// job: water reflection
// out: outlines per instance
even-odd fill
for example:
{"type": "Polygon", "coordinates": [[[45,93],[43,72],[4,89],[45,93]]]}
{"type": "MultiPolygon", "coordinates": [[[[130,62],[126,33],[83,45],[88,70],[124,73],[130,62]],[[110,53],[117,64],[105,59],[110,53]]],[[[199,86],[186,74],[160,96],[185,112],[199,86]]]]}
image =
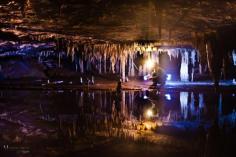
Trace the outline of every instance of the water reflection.
{"type": "Polygon", "coordinates": [[[187,120],[188,114],[188,92],[180,92],[180,99],[181,109],[181,113],[185,120],[186,118],[187,120]]]}
{"type": "Polygon", "coordinates": [[[128,120],[139,120],[144,118],[144,112],[149,108],[155,108],[158,113],[159,119],[169,122],[176,122],[180,121],[193,122],[209,122],[218,117],[220,124],[224,121],[229,121],[235,125],[235,107],[236,98],[234,93],[209,93],[189,91],[172,91],[164,92],[143,90],[145,91],[123,91],[119,94],[111,91],[65,91],[61,92],[53,91],[0,91],[0,98],[1,102],[6,102],[14,106],[18,104],[17,100],[22,99],[25,104],[33,105],[33,106],[38,104],[40,111],[42,115],[41,119],[51,121],[55,120],[58,115],[79,114],[83,113],[92,115],[96,114],[97,116],[102,115],[111,116],[115,112],[119,113],[124,118],[128,120]]]}
{"type": "MultiPolygon", "coordinates": [[[[188,140],[193,150],[196,150],[200,156],[216,156],[221,152],[230,150],[234,150],[235,142],[235,134],[236,114],[235,110],[236,104],[236,98],[235,93],[226,92],[218,93],[214,92],[178,91],[150,91],[146,90],[142,91],[122,91],[118,93],[111,91],[18,91],[0,91],[0,120],[4,121],[2,129],[10,127],[9,123],[4,123],[8,121],[19,126],[17,130],[27,136],[36,136],[40,135],[45,136],[53,133],[52,137],[58,138],[63,143],[77,139],[81,140],[83,136],[87,138],[98,135],[105,137],[111,137],[128,139],[129,141],[142,140],[141,130],[158,126],[154,133],[150,136],[151,140],[155,139],[158,141],[166,142],[165,138],[161,139],[158,137],[169,134],[173,137],[179,137],[181,131],[188,140]],[[148,121],[143,120],[155,118],[156,122],[154,125],[148,121]],[[171,128],[171,133],[167,132],[169,128],[171,128]],[[194,132],[193,136],[187,135],[194,132]]],[[[178,143],[176,138],[173,143],[174,146],[178,143]]]]}

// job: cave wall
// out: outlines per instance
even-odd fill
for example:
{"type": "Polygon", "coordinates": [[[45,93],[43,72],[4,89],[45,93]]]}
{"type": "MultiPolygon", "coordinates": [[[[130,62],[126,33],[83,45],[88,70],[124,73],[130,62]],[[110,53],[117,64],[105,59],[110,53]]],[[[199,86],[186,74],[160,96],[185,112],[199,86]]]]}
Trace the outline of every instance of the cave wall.
{"type": "Polygon", "coordinates": [[[220,79],[232,79],[236,77],[235,73],[236,73],[235,67],[233,63],[233,58],[232,53],[235,48],[236,50],[236,30],[235,26],[226,26],[221,28],[220,27],[217,31],[205,35],[206,51],[208,55],[208,60],[213,79],[214,79],[216,85],[217,84],[218,84],[220,79]]]}

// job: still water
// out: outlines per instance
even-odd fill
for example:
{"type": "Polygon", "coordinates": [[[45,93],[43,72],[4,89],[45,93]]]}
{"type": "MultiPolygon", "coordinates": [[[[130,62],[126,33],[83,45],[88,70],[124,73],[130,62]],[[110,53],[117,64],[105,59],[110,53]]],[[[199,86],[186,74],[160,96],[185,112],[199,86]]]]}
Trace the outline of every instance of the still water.
{"type": "Polygon", "coordinates": [[[221,126],[226,123],[233,127],[236,120],[236,114],[235,110],[236,106],[236,93],[228,92],[209,92],[200,91],[202,92],[190,91],[159,91],[155,90],[149,91],[122,91],[120,94],[110,91],[37,91],[17,90],[2,90],[0,93],[0,108],[1,114],[9,111],[18,113],[18,109],[22,104],[26,108],[34,108],[40,113],[38,118],[44,121],[56,121],[57,117],[70,116],[75,116],[81,114],[81,113],[91,115],[99,119],[100,117],[109,116],[115,111],[120,113],[124,119],[131,120],[141,120],[145,118],[144,113],[149,109],[155,110],[155,116],[164,122],[179,127],[196,127],[200,124],[208,125],[217,118],[221,126]]]}

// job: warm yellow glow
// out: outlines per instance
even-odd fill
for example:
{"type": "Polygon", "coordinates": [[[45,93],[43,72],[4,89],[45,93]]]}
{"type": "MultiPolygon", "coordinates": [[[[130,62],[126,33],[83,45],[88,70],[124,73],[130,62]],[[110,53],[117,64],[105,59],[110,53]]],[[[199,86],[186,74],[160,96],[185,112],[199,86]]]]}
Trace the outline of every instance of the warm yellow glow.
{"type": "Polygon", "coordinates": [[[163,127],[163,123],[161,121],[157,121],[157,126],[161,127],[162,125],[163,127]]]}
{"type": "Polygon", "coordinates": [[[145,121],[143,124],[145,129],[149,130],[157,128],[157,124],[155,122],[149,121],[145,121]]]}
{"type": "Polygon", "coordinates": [[[157,48],[156,47],[152,47],[154,48],[151,50],[156,51],[157,51],[157,48]]]}
{"type": "Polygon", "coordinates": [[[148,123],[144,123],[145,126],[147,130],[150,130],[152,127],[153,126],[148,123]]]}
{"type": "Polygon", "coordinates": [[[148,52],[151,52],[152,50],[152,48],[150,46],[146,48],[147,53],[148,52]]]}
{"type": "Polygon", "coordinates": [[[153,115],[153,111],[150,109],[149,108],[146,112],[146,116],[149,118],[151,118],[153,115]]]}
{"type": "Polygon", "coordinates": [[[152,59],[148,59],[146,62],[146,66],[148,69],[152,69],[154,66],[154,61],[152,59]]]}

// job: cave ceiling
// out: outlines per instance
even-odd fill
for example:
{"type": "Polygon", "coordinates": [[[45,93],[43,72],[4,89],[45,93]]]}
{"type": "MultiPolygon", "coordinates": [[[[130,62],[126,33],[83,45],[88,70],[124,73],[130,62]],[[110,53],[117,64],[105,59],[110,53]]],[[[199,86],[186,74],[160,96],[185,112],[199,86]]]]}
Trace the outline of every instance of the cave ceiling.
{"type": "Polygon", "coordinates": [[[236,21],[236,1],[232,0],[146,0],[14,0],[0,0],[0,25],[1,31],[12,31],[17,36],[22,37],[30,34],[45,33],[48,35],[53,34],[60,34],[66,36],[72,36],[77,39],[89,39],[120,42],[145,41],[160,41],[185,42],[190,41],[194,36],[205,33],[213,32],[218,28],[229,25],[234,25],[236,21]]]}

